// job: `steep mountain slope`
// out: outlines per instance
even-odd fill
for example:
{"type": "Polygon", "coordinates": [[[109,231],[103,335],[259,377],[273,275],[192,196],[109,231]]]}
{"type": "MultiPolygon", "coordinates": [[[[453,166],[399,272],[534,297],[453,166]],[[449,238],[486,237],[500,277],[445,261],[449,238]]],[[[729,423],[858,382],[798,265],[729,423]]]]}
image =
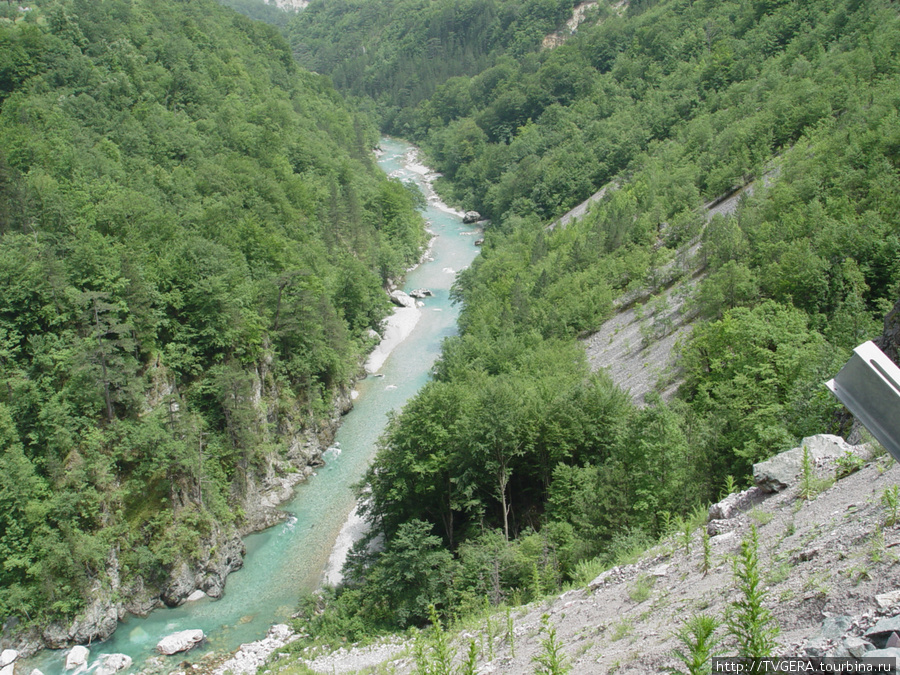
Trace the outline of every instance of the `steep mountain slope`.
{"type": "Polygon", "coordinates": [[[840,368],[854,345],[879,334],[879,323],[900,294],[898,95],[900,18],[894,3],[711,2],[631,2],[625,11],[579,31],[563,45],[517,61],[503,60],[475,76],[451,80],[403,116],[445,176],[438,185],[454,201],[491,217],[482,253],[458,278],[455,296],[464,303],[460,336],[447,341],[433,380],[393,422],[367,480],[369,520],[385,542],[384,551],[354,556],[345,588],[324,599],[324,615],[304,614],[317,630],[344,630],[351,638],[372,630],[426,624],[431,603],[445,619],[467,614],[479,601],[527,600],[575,578],[584,560],[612,560],[624,549],[658,536],[670,523],[715,498],[725,484],[746,482],[753,465],[819,432],[848,432],[837,403],[820,384],[840,368]],[[632,326],[648,344],[671,332],[661,292],[681,285],[689,314],[700,318],[679,351],[680,388],[648,381],[641,408],[604,375],[592,373],[579,339],[595,333],[620,308],[644,313],[646,330],[632,326]],[[705,218],[700,206],[764,176],[777,165],[770,185],[743,196],[734,215],[705,218]],[[608,184],[618,185],[563,228],[548,225],[608,184]]]}
{"type": "MultiPolygon", "coordinates": [[[[760,588],[778,634],[772,654],[778,656],[862,655],[882,646],[884,638],[865,635],[880,619],[900,615],[897,593],[900,584],[896,503],[883,495],[895,495],[900,483],[900,469],[893,458],[883,455],[873,458],[869,446],[850,447],[831,436],[810,439],[812,447],[834,446],[839,456],[815,461],[814,474],[826,481],[825,490],[803,498],[802,475],[796,475],[780,493],[764,493],[757,488],[731,497],[710,510],[710,520],[670,534],[645,552],[629,554],[590,582],[519,608],[472,617],[446,635],[446,658],[461,667],[473,642],[477,657],[470,672],[513,673],[541,672],[541,659],[549,658],[551,629],[558,662],[580,675],[607,673],[659,673],[683,666],[674,653],[686,648],[677,635],[691,617],[702,614],[713,618],[721,656],[739,654],[724,618],[746,588],[734,573],[742,560],[742,542],[749,542],[756,529],[760,588]],[[850,466],[850,452],[857,471],[834,481],[835,469],[850,466]]],[[[417,673],[429,659],[435,668],[442,663],[433,628],[420,639],[396,638],[369,646],[336,649],[278,647],[270,657],[265,668],[279,674],[376,672],[417,673]]],[[[257,660],[249,670],[241,670],[241,659],[229,662],[233,673],[254,672],[257,660]]]]}
{"type": "MultiPolygon", "coordinates": [[[[392,134],[409,135],[407,110],[434,93],[436,87],[455,77],[474,75],[491,66],[504,54],[521,57],[540,48],[542,37],[565,22],[571,11],[571,0],[466,0],[459,2],[408,0],[344,0],[313,2],[291,22],[291,46],[300,64],[314,71],[329,75],[338,89],[354,96],[366,96],[374,99],[383,118],[383,128],[392,134]]],[[[455,99],[447,103],[465,108],[466,101],[455,99]]]]}
{"type": "Polygon", "coordinates": [[[389,305],[381,286],[417,259],[425,234],[416,206],[421,196],[380,174],[369,157],[376,134],[363,117],[353,115],[326,80],[298,69],[278,32],[210,2],[38,0],[25,10],[4,6],[0,27],[0,555],[0,611],[7,641],[27,632],[30,647],[92,641],[110,634],[125,611],[144,613],[161,602],[176,605],[196,588],[220,595],[226,574],[241,564],[241,535],[279,517],[271,505],[311,469],[349,400],[348,387],[389,305]]]}

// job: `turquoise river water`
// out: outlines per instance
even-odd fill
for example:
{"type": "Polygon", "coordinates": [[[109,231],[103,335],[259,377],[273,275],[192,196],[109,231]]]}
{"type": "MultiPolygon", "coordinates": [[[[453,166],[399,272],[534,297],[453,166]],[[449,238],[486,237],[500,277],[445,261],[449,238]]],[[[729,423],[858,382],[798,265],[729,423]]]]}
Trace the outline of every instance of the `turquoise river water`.
{"type": "MultiPolygon", "coordinates": [[[[243,643],[263,638],[271,625],[288,620],[301,593],[320,587],[326,564],[341,528],[355,505],[351,488],[362,476],[375,451],[376,440],[386,425],[388,412],[399,408],[425,384],[444,338],[455,334],[458,309],[449,302],[449,291],[457,271],[470,264],[476,254],[472,227],[462,224],[461,217],[437,203],[424,179],[425,168],[412,163],[411,147],[394,139],[382,139],[381,169],[392,176],[415,181],[430,198],[425,215],[435,235],[431,260],[408,274],[404,289],[429,288],[435,297],[426,298],[414,330],[392,352],[377,374],[356,383],[359,394],[352,411],[344,417],[335,441],[341,450],[330,450],[325,454],[326,465],[297,489],[293,500],[282,507],[290,515],[285,523],[245,538],[247,552],[243,568],[228,577],[223,598],[216,600],[205,599],[172,609],[160,609],[143,618],[127,617],[109,641],[91,646],[91,664],[100,654],[125,653],[135,659],[131,671],[140,670],[148,658],[155,655],[156,642],[174,631],[200,628],[208,637],[203,647],[188,654],[191,661],[210,651],[233,651],[243,643]]],[[[28,661],[47,675],[62,674],[65,650],[46,650],[28,661]]],[[[169,657],[173,669],[185,659],[185,655],[169,657]]]]}

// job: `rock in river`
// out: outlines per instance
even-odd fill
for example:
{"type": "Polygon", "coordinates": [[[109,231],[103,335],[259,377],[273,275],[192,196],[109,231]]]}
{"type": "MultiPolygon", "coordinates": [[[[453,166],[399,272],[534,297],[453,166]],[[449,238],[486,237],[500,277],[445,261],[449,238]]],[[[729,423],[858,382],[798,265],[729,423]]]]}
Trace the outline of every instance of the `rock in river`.
{"type": "Polygon", "coordinates": [[[402,307],[415,307],[415,302],[409,295],[404,292],[399,290],[395,290],[390,293],[390,300],[396,305],[402,307]]]}
{"type": "Polygon", "coordinates": [[[189,650],[199,644],[204,638],[203,630],[195,629],[181,631],[170,635],[162,639],[157,646],[157,651],[165,655],[170,655],[189,650]]]}
{"type": "Polygon", "coordinates": [[[94,675],[113,675],[117,672],[129,668],[132,664],[132,658],[124,654],[115,653],[103,656],[101,665],[94,671],[94,675]]]}
{"type": "Polygon", "coordinates": [[[88,657],[90,652],[88,648],[82,645],[76,645],[71,649],[67,655],[65,663],[65,670],[77,669],[86,666],[88,657]]]}
{"type": "Polygon", "coordinates": [[[4,649],[0,655],[0,668],[3,668],[13,663],[17,659],[19,655],[17,650],[12,649],[4,649]]]}

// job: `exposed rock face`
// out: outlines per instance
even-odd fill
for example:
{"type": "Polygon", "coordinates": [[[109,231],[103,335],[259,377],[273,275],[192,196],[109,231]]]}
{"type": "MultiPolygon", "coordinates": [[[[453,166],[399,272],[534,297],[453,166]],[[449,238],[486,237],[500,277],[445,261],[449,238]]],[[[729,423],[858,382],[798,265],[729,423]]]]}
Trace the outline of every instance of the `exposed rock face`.
{"type": "Polygon", "coordinates": [[[764,496],[762,490],[757,487],[752,487],[742,492],[730,494],[723,500],[716,504],[711,505],[709,509],[708,515],[709,521],[718,520],[728,520],[751,508],[757,503],[762,500],[764,496]]]}
{"type": "Polygon", "coordinates": [[[198,629],[182,631],[172,634],[162,639],[157,645],[157,651],[165,655],[170,655],[182,652],[187,651],[198,645],[205,637],[203,631],[198,629]]]}
{"type": "Polygon", "coordinates": [[[781,491],[795,482],[802,469],[803,448],[808,448],[810,460],[817,463],[823,460],[836,458],[847,452],[853,452],[853,447],[841,438],[837,436],[823,434],[803,439],[802,446],[780,454],[768,460],[754,465],[753,470],[754,480],[757,486],[765,492],[771,493],[781,491]]]}
{"type": "Polygon", "coordinates": [[[119,619],[119,613],[117,607],[112,603],[107,594],[102,592],[91,604],[86,611],[77,617],[68,631],[69,641],[77,643],[86,643],[96,639],[104,640],[111,636],[115,630],[119,619]]]}
{"type": "Polygon", "coordinates": [[[200,565],[191,565],[186,561],[182,561],[171,574],[169,585],[162,591],[161,599],[167,605],[172,607],[182,605],[194,591],[199,589],[211,597],[217,598],[222,596],[227,575],[242,567],[245,548],[238,534],[233,532],[229,536],[215,527],[208,540],[201,543],[200,550],[205,559],[201,558],[200,565]],[[214,555],[209,555],[209,551],[214,551],[214,555]]]}

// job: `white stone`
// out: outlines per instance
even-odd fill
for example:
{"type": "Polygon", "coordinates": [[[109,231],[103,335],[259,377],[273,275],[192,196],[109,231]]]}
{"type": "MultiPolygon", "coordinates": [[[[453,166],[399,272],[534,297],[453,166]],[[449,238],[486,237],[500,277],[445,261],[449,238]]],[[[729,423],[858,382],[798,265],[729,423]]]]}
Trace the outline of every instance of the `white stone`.
{"type": "Polygon", "coordinates": [[[620,568],[617,566],[605,571],[596,577],[588,586],[591,590],[595,590],[603,585],[608,581],[617,576],[620,572],[620,568]]]}
{"type": "Polygon", "coordinates": [[[736,541],[737,537],[736,533],[732,531],[715,536],[711,537],[710,540],[711,545],[716,546],[727,545],[735,541],[736,541]]]}
{"type": "Polygon", "coordinates": [[[657,577],[663,577],[667,576],[669,568],[669,564],[661,564],[650,571],[650,575],[657,577]]]}
{"type": "Polygon", "coordinates": [[[18,658],[18,652],[13,649],[4,649],[0,655],[0,668],[3,668],[12,663],[18,658]]]}
{"type": "Polygon", "coordinates": [[[415,301],[406,293],[400,290],[395,290],[390,293],[390,298],[393,303],[401,307],[415,307],[415,301]]]}
{"type": "Polygon", "coordinates": [[[30,675],[44,675],[44,673],[40,670],[36,668],[31,671],[30,675]]]}
{"type": "Polygon", "coordinates": [[[0,675],[14,675],[15,664],[14,662],[7,665],[0,669],[0,675]]]}
{"type": "Polygon", "coordinates": [[[204,591],[197,589],[190,594],[186,599],[186,602],[192,602],[204,599],[208,597],[204,591]]]}
{"type": "Polygon", "coordinates": [[[852,451],[852,447],[839,437],[832,435],[823,434],[804,438],[800,447],[779,454],[765,461],[752,465],[755,484],[764,491],[769,493],[781,491],[794,483],[802,469],[803,447],[808,450],[810,460],[814,465],[825,460],[836,459],[848,451],[852,451]]]}
{"type": "Polygon", "coordinates": [[[195,629],[181,631],[170,635],[160,640],[157,646],[157,651],[165,655],[170,655],[191,649],[204,639],[204,634],[202,630],[195,629]]]}
{"type": "Polygon", "coordinates": [[[117,672],[129,668],[132,664],[132,659],[128,655],[116,653],[102,656],[102,663],[96,670],[94,675],[113,675],[117,672]]]}
{"type": "Polygon", "coordinates": [[[276,624],[270,628],[267,635],[278,640],[286,640],[294,634],[291,628],[284,624],[276,624]]]}
{"type": "Polygon", "coordinates": [[[86,666],[90,652],[88,648],[82,645],[76,645],[71,649],[67,655],[65,663],[65,670],[69,670],[78,668],[82,666],[86,666]]]}
{"type": "Polygon", "coordinates": [[[879,607],[883,609],[887,609],[899,603],[900,603],[900,589],[886,593],[881,594],[874,596],[879,607]]]}

